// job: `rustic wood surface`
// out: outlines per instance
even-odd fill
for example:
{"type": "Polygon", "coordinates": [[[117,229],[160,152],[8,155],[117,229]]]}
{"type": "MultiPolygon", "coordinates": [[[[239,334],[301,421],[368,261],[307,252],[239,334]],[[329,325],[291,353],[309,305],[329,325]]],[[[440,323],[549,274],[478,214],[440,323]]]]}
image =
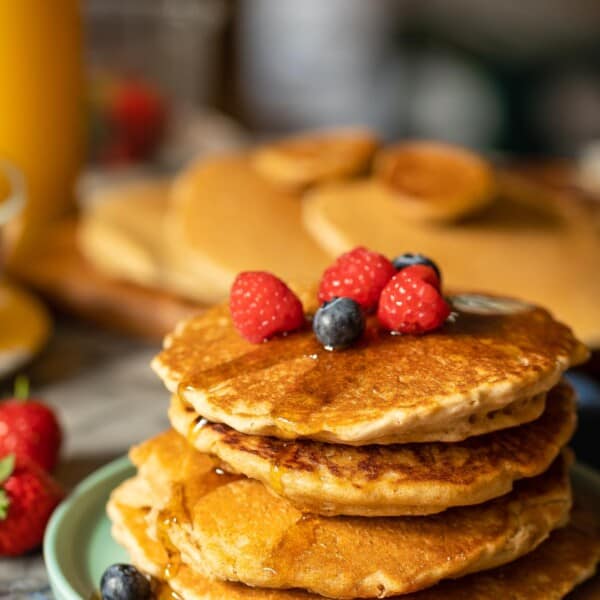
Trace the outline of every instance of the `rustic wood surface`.
{"type": "Polygon", "coordinates": [[[13,266],[12,274],[37,292],[53,305],[62,310],[116,331],[122,332],[157,341],[181,319],[201,311],[203,307],[198,304],[162,290],[146,288],[135,284],[110,278],[98,272],[81,254],[76,245],[76,219],[68,218],[49,227],[35,254],[25,263],[13,266]]]}

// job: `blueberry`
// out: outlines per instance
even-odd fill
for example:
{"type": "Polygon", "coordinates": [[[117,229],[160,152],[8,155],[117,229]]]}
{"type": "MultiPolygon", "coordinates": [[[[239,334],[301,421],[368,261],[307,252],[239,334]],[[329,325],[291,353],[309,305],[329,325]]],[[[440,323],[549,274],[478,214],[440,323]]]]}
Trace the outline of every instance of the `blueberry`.
{"type": "Polygon", "coordinates": [[[146,600],[151,598],[151,588],[149,580],[132,565],[126,564],[113,564],[106,569],[102,576],[100,584],[100,588],[102,600],[146,600]]]}
{"type": "Polygon", "coordinates": [[[412,265],[425,265],[433,268],[441,282],[441,274],[439,269],[435,262],[426,256],[418,253],[405,253],[394,258],[392,262],[395,269],[399,271],[412,265]]]}
{"type": "Polygon", "coordinates": [[[365,327],[365,319],[360,305],[352,299],[347,297],[339,297],[323,304],[316,312],[313,321],[313,330],[316,336],[326,349],[342,348],[351,344],[361,336],[365,327]]]}

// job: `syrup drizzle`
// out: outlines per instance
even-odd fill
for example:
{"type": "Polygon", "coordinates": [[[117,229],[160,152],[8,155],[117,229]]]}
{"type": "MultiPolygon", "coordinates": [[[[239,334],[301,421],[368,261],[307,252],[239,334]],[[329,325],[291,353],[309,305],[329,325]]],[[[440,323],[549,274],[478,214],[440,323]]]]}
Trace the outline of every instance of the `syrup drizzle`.
{"type": "Polygon", "coordinates": [[[202,328],[186,330],[162,356],[166,365],[180,372],[179,394],[188,398],[191,391],[202,391],[206,401],[221,415],[236,414],[244,418],[244,405],[261,406],[273,421],[278,436],[290,438],[315,435],[346,424],[351,425],[373,413],[393,408],[414,407],[420,399],[455,391],[452,382],[468,380],[473,387],[486,381],[490,375],[478,368],[480,364],[499,364],[506,373],[523,374],[522,354],[537,356],[540,348],[545,348],[540,358],[527,368],[532,370],[557,354],[570,353],[574,342],[563,327],[549,319],[545,312],[537,310],[512,314],[481,315],[463,312],[454,323],[448,323],[439,331],[427,336],[394,336],[381,329],[372,317],[368,319],[365,334],[360,342],[341,352],[327,352],[310,331],[302,331],[255,346],[242,345],[230,323],[224,323],[220,340],[207,339],[202,328]],[[183,351],[190,348],[212,359],[202,362],[197,358],[181,361],[183,351]],[[225,356],[216,346],[224,341],[231,346],[232,352],[225,356]],[[377,381],[382,393],[372,393],[372,381],[377,381]],[[431,378],[428,373],[439,371],[444,364],[439,377],[431,378]],[[444,362],[444,356],[456,356],[458,360],[444,362]]]}
{"type": "Polygon", "coordinates": [[[160,510],[157,517],[156,530],[157,541],[164,549],[167,555],[167,560],[163,566],[163,579],[168,582],[172,578],[176,576],[181,566],[181,556],[179,551],[172,542],[169,533],[170,527],[178,524],[178,517],[172,514],[172,502],[170,501],[166,508],[160,510]]]}

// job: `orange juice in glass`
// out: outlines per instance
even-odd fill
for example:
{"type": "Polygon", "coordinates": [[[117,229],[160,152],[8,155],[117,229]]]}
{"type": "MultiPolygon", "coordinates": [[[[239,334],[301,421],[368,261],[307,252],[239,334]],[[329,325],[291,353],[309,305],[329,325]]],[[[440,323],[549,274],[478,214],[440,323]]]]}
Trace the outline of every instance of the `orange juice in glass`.
{"type": "MultiPolygon", "coordinates": [[[[51,321],[46,309],[37,299],[24,289],[0,276],[0,378],[26,363],[47,342],[51,329],[51,321]]],[[[25,181],[21,172],[11,163],[0,158],[0,237],[4,232],[5,228],[18,218],[26,202],[25,181]]]]}
{"type": "Polygon", "coordinates": [[[73,202],[73,185],[83,158],[83,89],[81,23],[79,2],[75,0],[2,0],[0,4],[0,156],[10,161],[24,173],[27,192],[27,202],[21,214],[9,227],[6,233],[8,241],[9,261],[17,262],[27,256],[27,252],[35,243],[43,226],[70,208],[73,202]]]}

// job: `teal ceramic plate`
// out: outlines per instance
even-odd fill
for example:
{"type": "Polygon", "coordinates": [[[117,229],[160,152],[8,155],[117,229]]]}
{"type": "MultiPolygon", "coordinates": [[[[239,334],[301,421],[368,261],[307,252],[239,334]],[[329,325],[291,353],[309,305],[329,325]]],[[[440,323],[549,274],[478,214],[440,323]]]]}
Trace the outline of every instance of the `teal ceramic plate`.
{"type": "MultiPolygon", "coordinates": [[[[105,506],[110,493],[120,482],[133,475],[136,470],[125,456],[105,466],[84,480],[55,512],[47,529],[44,544],[44,554],[50,582],[57,600],[89,600],[98,585],[101,575],[107,566],[116,562],[128,562],[127,554],[113,540],[110,534],[110,524],[105,513],[105,506]]],[[[573,470],[573,477],[579,500],[600,515],[600,474],[586,466],[576,465],[573,470]]]]}
{"type": "Polygon", "coordinates": [[[112,538],[110,532],[110,523],[106,515],[105,508],[110,493],[120,483],[134,474],[135,469],[126,456],[114,461],[103,467],[85,479],[55,511],[47,528],[44,541],[44,557],[52,589],[57,600],[89,600],[93,592],[98,589],[98,583],[103,572],[107,566],[116,562],[129,562],[127,554],[112,538]]]}

